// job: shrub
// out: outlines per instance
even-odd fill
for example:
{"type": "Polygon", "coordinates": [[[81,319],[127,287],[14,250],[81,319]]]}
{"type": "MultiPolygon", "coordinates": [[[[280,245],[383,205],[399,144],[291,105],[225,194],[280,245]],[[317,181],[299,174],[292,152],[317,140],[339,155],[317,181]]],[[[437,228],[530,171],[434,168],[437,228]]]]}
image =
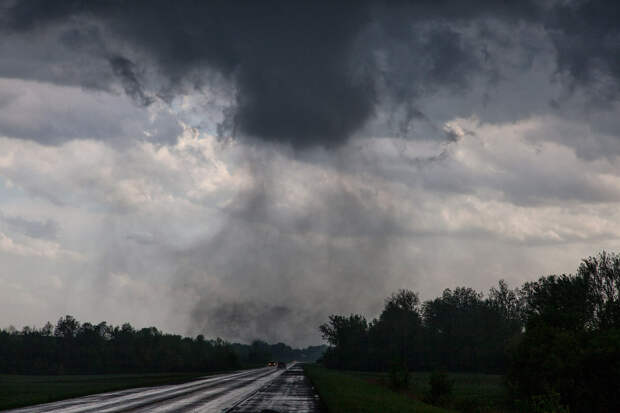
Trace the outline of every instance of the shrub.
{"type": "Polygon", "coordinates": [[[390,386],[394,389],[404,389],[408,387],[409,381],[409,372],[406,366],[400,363],[393,363],[390,369],[389,376],[389,380],[390,386]]]}
{"type": "Polygon", "coordinates": [[[453,381],[444,373],[437,372],[433,372],[429,379],[430,391],[428,397],[430,403],[435,404],[443,404],[450,399],[452,395],[453,385],[453,381]]]}
{"type": "Polygon", "coordinates": [[[527,411],[533,413],[569,413],[570,410],[562,404],[560,394],[556,392],[551,392],[546,394],[533,396],[525,403],[517,403],[520,410],[527,411]]]}
{"type": "Polygon", "coordinates": [[[458,411],[462,413],[482,413],[492,410],[488,406],[484,406],[477,400],[469,398],[464,399],[456,400],[453,407],[458,411]]]}

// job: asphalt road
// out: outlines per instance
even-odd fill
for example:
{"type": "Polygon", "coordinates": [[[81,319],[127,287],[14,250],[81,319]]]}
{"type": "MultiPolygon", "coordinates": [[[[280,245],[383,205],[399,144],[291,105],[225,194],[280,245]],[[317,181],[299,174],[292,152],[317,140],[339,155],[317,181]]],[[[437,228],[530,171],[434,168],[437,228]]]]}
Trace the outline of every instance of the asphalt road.
{"type": "Polygon", "coordinates": [[[301,365],[295,363],[280,375],[261,388],[250,397],[238,403],[230,412],[240,413],[267,412],[281,412],[314,413],[321,411],[318,397],[304,373],[301,365]]]}
{"type": "Polygon", "coordinates": [[[184,384],[132,389],[108,393],[99,394],[8,411],[14,413],[41,413],[45,412],[62,413],[169,412],[274,412],[282,413],[289,412],[315,413],[320,411],[317,397],[304,375],[300,365],[292,364],[287,370],[270,367],[211,376],[184,384]]]}

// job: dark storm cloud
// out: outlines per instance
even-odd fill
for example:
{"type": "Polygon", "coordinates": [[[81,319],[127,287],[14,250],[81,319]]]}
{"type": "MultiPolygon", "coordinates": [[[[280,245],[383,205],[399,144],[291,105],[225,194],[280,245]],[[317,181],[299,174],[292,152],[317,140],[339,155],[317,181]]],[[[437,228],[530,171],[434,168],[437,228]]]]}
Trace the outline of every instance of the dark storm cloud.
{"type": "Polygon", "coordinates": [[[150,105],[155,100],[151,97],[147,96],[142,87],[135,72],[136,68],[134,63],[128,59],[122,56],[115,56],[109,59],[110,64],[115,74],[121,78],[125,92],[137,102],[145,106],[150,105]]]}
{"type": "MultiPolygon", "coordinates": [[[[467,41],[459,30],[482,19],[498,20],[510,24],[521,22],[540,23],[552,6],[539,6],[540,2],[450,1],[386,2],[375,1],[298,3],[279,1],[245,2],[197,2],[133,1],[69,0],[54,2],[35,0],[12,0],[2,3],[2,25],[9,33],[45,36],[46,29],[61,27],[60,43],[93,60],[95,56],[109,63],[109,68],[100,67],[101,77],[118,79],[127,93],[139,104],[149,105],[155,94],[165,99],[187,90],[201,90],[206,80],[202,73],[211,70],[221,73],[235,85],[236,95],[234,106],[223,126],[229,125],[232,134],[291,144],[296,147],[339,145],[364,126],[382,103],[411,106],[417,96],[445,87],[457,91],[467,87],[472,76],[482,74],[486,55],[483,47],[467,41]],[[150,84],[141,73],[141,65],[152,65],[163,78],[157,85],[150,84]]],[[[399,133],[415,120],[416,107],[402,111],[404,117],[393,125],[399,133]]],[[[578,36],[585,36],[591,22],[586,17],[578,36]]],[[[558,18],[556,25],[562,32],[564,19],[558,18]]],[[[100,86],[89,76],[89,86],[100,86]]]]}
{"type": "Polygon", "coordinates": [[[578,1],[568,2],[557,7],[546,21],[546,25],[556,46],[558,54],[558,68],[560,72],[567,73],[575,85],[586,87],[588,92],[600,103],[607,103],[611,100],[617,99],[620,88],[620,8],[616,1],[593,0],[595,1],[578,1]]]}
{"type": "MultiPolygon", "coordinates": [[[[168,83],[161,90],[178,90],[186,86],[200,88],[200,79],[192,76],[194,72],[211,68],[235,80],[238,91],[233,123],[237,132],[276,141],[288,141],[300,146],[315,144],[336,144],[356,130],[372,114],[374,99],[372,87],[364,76],[352,76],[348,56],[351,44],[367,17],[364,7],[341,3],[329,7],[319,3],[295,4],[287,2],[249,2],[242,5],[228,2],[181,2],[172,7],[169,2],[69,1],[52,4],[48,2],[19,1],[5,14],[5,26],[16,32],[29,32],[58,24],[68,25],[90,21],[99,23],[154,61],[168,83]]],[[[119,54],[109,61],[125,88],[139,103],[149,103],[130,58],[119,54]]],[[[114,44],[106,44],[104,54],[113,48],[114,44]]]]}
{"type": "MultiPolygon", "coordinates": [[[[567,74],[574,85],[586,86],[602,103],[617,97],[620,76],[618,10],[613,1],[538,2],[452,1],[383,2],[379,1],[294,3],[279,1],[245,2],[194,2],[136,1],[69,0],[54,2],[35,0],[10,0],[2,3],[2,26],[11,33],[44,34],[48,27],[64,27],[58,41],[92,60],[98,54],[111,68],[100,68],[100,77],[116,76],[127,93],[139,104],[148,105],[154,100],[147,87],[164,99],[188,89],[202,89],[205,70],[214,70],[229,78],[237,89],[235,104],[223,126],[229,125],[228,133],[257,137],[264,140],[289,143],[297,147],[339,145],[366,124],[381,103],[411,106],[420,94],[432,92],[438,87],[461,91],[468,86],[472,76],[494,74],[487,64],[492,58],[482,37],[473,43],[466,40],[460,31],[483,20],[501,21],[507,24],[522,22],[546,27],[553,40],[558,52],[558,72],[567,74]],[[166,80],[155,86],[146,84],[138,65],[152,63],[166,80]],[[150,60],[137,63],[128,52],[150,60]]],[[[403,136],[418,109],[414,105],[392,126],[403,136]]],[[[102,87],[107,82],[94,80],[92,73],[82,79],[88,87],[102,87]]]]}

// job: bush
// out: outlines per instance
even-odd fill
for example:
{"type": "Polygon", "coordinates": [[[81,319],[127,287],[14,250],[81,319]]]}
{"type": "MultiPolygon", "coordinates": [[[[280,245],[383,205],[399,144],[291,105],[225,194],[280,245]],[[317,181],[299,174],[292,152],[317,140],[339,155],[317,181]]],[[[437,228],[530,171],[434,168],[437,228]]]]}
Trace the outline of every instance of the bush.
{"type": "Polygon", "coordinates": [[[389,380],[390,386],[394,389],[404,389],[408,387],[409,381],[409,374],[408,370],[406,366],[400,363],[393,363],[390,369],[389,376],[389,380]]]}
{"type": "Polygon", "coordinates": [[[451,398],[454,382],[444,373],[437,372],[433,372],[429,379],[430,391],[428,397],[428,401],[433,404],[444,404],[451,398]]]}
{"type": "Polygon", "coordinates": [[[453,407],[458,411],[462,413],[482,413],[486,412],[491,411],[490,407],[483,405],[477,400],[469,398],[464,399],[456,400],[453,407]]]}
{"type": "Polygon", "coordinates": [[[516,402],[519,411],[526,411],[532,413],[568,413],[570,412],[569,408],[562,404],[560,394],[556,392],[551,392],[546,394],[533,396],[526,402],[516,402]]]}

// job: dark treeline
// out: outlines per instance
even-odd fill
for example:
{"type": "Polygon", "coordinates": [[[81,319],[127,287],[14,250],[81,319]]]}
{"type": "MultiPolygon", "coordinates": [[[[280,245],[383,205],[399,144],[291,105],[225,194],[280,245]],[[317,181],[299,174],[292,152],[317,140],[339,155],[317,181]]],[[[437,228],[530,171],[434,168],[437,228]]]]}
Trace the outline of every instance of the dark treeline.
{"type": "Polygon", "coordinates": [[[58,320],[55,326],[48,322],[42,329],[24,327],[21,331],[11,328],[0,330],[0,373],[19,374],[72,374],[125,373],[186,372],[203,372],[233,369],[249,366],[256,366],[281,356],[288,361],[297,358],[313,361],[322,354],[324,346],[312,347],[302,350],[292,348],[282,343],[271,345],[257,340],[250,345],[237,343],[231,344],[219,339],[209,340],[200,335],[194,338],[164,333],[154,327],[135,329],[128,323],[116,327],[103,322],[96,324],[80,322],[68,315],[58,320]]]}
{"type": "Polygon", "coordinates": [[[206,371],[221,370],[239,367],[240,361],[229,344],[221,340],[207,340],[202,336],[190,338],[169,334],[164,334],[154,327],[135,329],[128,323],[118,326],[112,326],[104,322],[97,324],[83,323],[83,325],[70,315],[60,318],[55,326],[48,322],[42,329],[25,327],[20,331],[9,329],[0,332],[0,372],[9,373],[34,374],[154,372],[206,371]]]}
{"type": "Polygon", "coordinates": [[[506,369],[508,360],[504,349],[521,330],[521,312],[517,292],[511,290],[501,280],[498,288],[493,288],[487,297],[469,288],[462,287],[445,290],[442,296],[421,304],[416,293],[408,290],[402,290],[386,299],[385,306],[379,317],[369,322],[362,316],[353,314],[348,316],[332,315],[327,323],[319,327],[323,336],[331,345],[323,359],[324,363],[331,367],[346,369],[388,370],[396,364],[415,370],[427,370],[440,369],[454,371],[502,372],[506,369]]]}
{"type": "Polygon", "coordinates": [[[333,315],[319,329],[330,346],[322,360],[325,365],[332,368],[389,371],[400,370],[439,370],[504,373],[514,396],[527,408],[528,404],[565,406],[572,412],[620,412],[620,300],[620,255],[604,253],[583,260],[576,274],[541,277],[538,281],[525,283],[521,288],[511,289],[502,281],[485,296],[467,287],[445,290],[441,297],[421,303],[416,293],[404,289],[386,299],[384,308],[379,317],[369,322],[361,315],[333,315]]]}
{"type": "Polygon", "coordinates": [[[293,348],[283,343],[271,344],[259,340],[255,340],[249,345],[236,343],[232,344],[233,350],[244,364],[249,365],[263,365],[270,361],[279,361],[288,362],[292,361],[309,362],[313,362],[320,358],[328,347],[324,345],[314,346],[310,346],[303,349],[299,349],[293,348]]]}

